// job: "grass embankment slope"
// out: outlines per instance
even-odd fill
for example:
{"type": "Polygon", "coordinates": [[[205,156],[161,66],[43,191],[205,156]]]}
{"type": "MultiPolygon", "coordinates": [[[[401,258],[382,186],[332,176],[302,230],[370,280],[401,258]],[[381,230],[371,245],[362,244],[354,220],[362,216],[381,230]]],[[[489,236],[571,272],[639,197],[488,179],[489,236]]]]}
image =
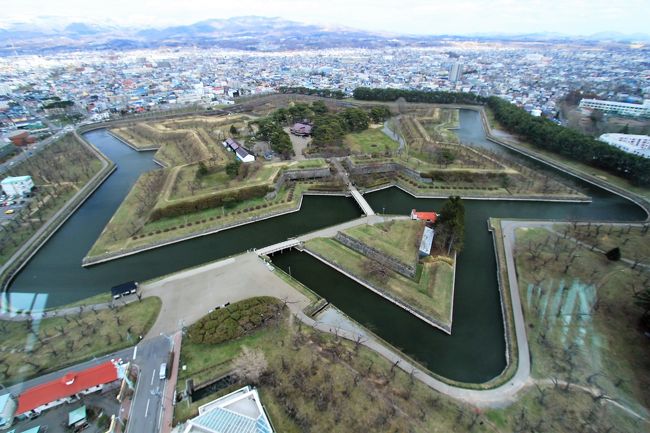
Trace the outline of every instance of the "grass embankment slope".
{"type": "Polygon", "coordinates": [[[318,432],[347,432],[370,430],[374,432],[493,432],[532,431],[575,432],[585,425],[598,426],[607,431],[608,426],[616,426],[624,431],[643,431],[644,426],[616,407],[598,402],[586,393],[570,389],[565,391],[543,385],[544,398],[540,399],[537,389],[530,388],[520,394],[520,399],[504,409],[480,410],[451,399],[427,387],[364,346],[314,330],[283,314],[278,320],[270,321],[243,337],[218,344],[193,344],[185,337],[181,350],[181,364],[186,366],[179,373],[179,391],[183,390],[185,380],[192,378],[195,384],[209,381],[230,373],[243,355],[244,347],[261,354],[266,366],[257,383],[244,379],[196,402],[182,401],[175,406],[174,425],[198,414],[198,407],[244,385],[257,385],[262,401],[276,430],[287,433],[318,432]]]}
{"type": "Polygon", "coordinates": [[[455,134],[450,128],[458,127],[458,109],[429,108],[400,115],[395,122],[397,131],[406,141],[406,150],[397,156],[394,152],[391,157],[374,155],[370,158],[365,155],[354,155],[351,160],[357,165],[363,165],[393,162],[398,163],[417,172],[424,178],[429,178],[432,182],[421,182],[401,174],[389,176],[385,173],[379,173],[353,176],[356,183],[363,187],[371,188],[388,183],[395,183],[416,194],[431,195],[469,195],[483,197],[561,198],[580,199],[586,198],[582,193],[511,158],[491,153],[487,150],[461,144],[455,134]]]}
{"type": "Polygon", "coordinates": [[[158,149],[155,155],[155,159],[169,167],[187,164],[209,159],[224,163],[229,158],[220,142],[230,135],[230,129],[232,125],[239,131],[247,131],[246,126],[247,118],[243,116],[215,117],[205,116],[207,117],[191,117],[158,121],[144,121],[125,126],[111,129],[112,133],[124,140],[137,149],[158,149]]]}
{"type": "Polygon", "coordinates": [[[348,147],[352,153],[370,154],[383,153],[391,153],[396,151],[399,147],[399,143],[395,141],[382,132],[380,128],[371,128],[361,132],[347,134],[344,138],[344,145],[348,147]]]}
{"type": "MultiPolygon", "coordinates": [[[[453,259],[446,257],[426,257],[418,267],[418,271],[414,279],[409,278],[376,262],[374,266],[370,265],[374,260],[346,246],[332,238],[316,238],[305,243],[306,248],[351,274],[370,283],[374,287],[390,296],[399,300],[410,306],[426,317],[432,318],[435,322],[447,325],[451,325],[453,296],[453,259]]],[[[419,241],[423,228],[422,222],[410,221],[396,221],[354,228],[343,232],[404,263],[412,266],[416,264],[419,241]]]]}
{"type": "MultiPolygon", "coordinates": [[[[638,324],[643,311],[635,304],[634,290],[640,290],[650,276],[648,269],[626,263],[609,261],[605,256],[571,240],[573,233],[570,225],[565,225],[569,230],[567,237],[541,228],[518,229],[517,234],[517,251],[516,260],[520,294],[528,327],[527,331],[533,361],[532,368],[533,376],[540,379],[556,379],[580,386],[594,388],[600,394],[605,394],[647,417],[650,403],[650,347],[638,324]]],[[[596,226],[591,226],[592,237],[585,236],[586,227],[582,229],[582,241],[589,245],[597,238],[596,226]]],[[[600,229],[607,232],[607,224],[600,229]]],[[[645,238],[637,232],[636,237],[645,238]]],[[[630,238],[635,236],[631,231],[630,238]]]]}
{"type": "Polygon", "coordinates": [[[159,170],[143,174],[135,184],[89,252],[87,258],[128,249],[154,244],[204,231],[213,230],[272,214],[297,209],[302,193],[312,186],[304,182],[284,185],[272,199],[257,197],[194,211],[190,210],[182,215],[153,219],[152,215],[157,209],[217,196],[234,195],[244,189],[266,187],[266,191],[271,191],[278,176],[284,171],[320,168],[327,168],[327,163],[322,158],[313,160],[247,165],[245,174],[232,178],[226,174],[224,167],[218,166],[211,168],[210,173],[200,177],[198,164],[159,170]]]}
{"type": "Polygon", "coordinates": [[[8,176],[31,175],[36,189],[24,207],[16,212],[8,223],[3,225],[2,237],[0,235],[0,265],[5,263],[9,257],[94,176],[101,170],[102,163],[94,153],[72,135],[69,134],[14,166],[7,172],[8,176]]]}
{"type": "Polygon", "coordinates": [[[4,384],[14,383],[77,363],[96,356],[108,353],[136,344],[139,340],[139,336],[146,334],[153,324],[160,310],[161,302],[159,298],[149,298],[111,309],[93,310],[81,307],[79,313],[58,317],[19,321],[0,321],[3,338],[0,348],[0,377],[4,384]]]}

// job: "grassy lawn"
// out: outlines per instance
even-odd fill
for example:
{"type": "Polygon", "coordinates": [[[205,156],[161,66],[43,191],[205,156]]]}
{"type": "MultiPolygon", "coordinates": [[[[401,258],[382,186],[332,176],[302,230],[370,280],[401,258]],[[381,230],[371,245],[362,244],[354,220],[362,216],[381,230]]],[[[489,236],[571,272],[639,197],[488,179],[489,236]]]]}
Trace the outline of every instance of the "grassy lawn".
{"type": "Polygon", "coordinates": [[[231,178],[226,174],[225,167],[219,167],[213,172],[201,177],[197,177],[198,165],[194,164],[180,168],[174,183],[168,196],[157,205],[161,206],[168,202],[190,199],[195,199],[202,196],[238,189],[249,186],[265,184],[271,184],[278,173],[284,165],[283,163],[272,163],[274,164],[250,165],[251,169],[248,175],[244,179],[231,178]],[[190,186],[195,181],[194,190],[190,190],[190,186]]]}
{"type": "Polygon", "coordinates": [[[574,432],[581,431],[582,426],[588,426],[586,431],[597,432],[637,432],[646,431],[649,425],[631,416],[619,408],[609,403],[602,403],[594,400],[592,396],[583,391],[571,389],[565,390],[561,387],[554,387],[550,384],[543,384],[539,387],[530,387],[519,394],[518,399],[515,403],[503,409],[489,409],[484,413],[493,431],[506,432],[574,432]]]}
{"type": "MultiPolygon", "coordinates": [[[[200,346],[183,343],[181,351],[181,365],[186,364],[186,370],[181,372],[183,379],[190,377],[201,380],[217,378],[230,370],[230,362],[238,356],[243,346],[263,351],[268,364],[267,371],[261,383],[257,384],[262,400],[277,431],[297,433],[307,431],[349,432],[372,426],[372,431],[460,432],[466,421],[453,420],[459,410],[469,413],[469,408],[448,401],[419,383],[411,380],[407,374],[398,369],[391,370],[391,363],[362,347],[356,347],[353,343],[298,325],[295,321],[285,320],[276,326],[259,331],[251,336],[218,345],[200,346]]],[[[246,383],[242,383],[188,405],[186,401],[178,403],[175,410],[175,423],[196,415],[197,407],[246,383]]]]}
{"type": "MultiPolygon", "coordinates": [[[[275,199],[269,201],[262,198],[252,199],[241,202],[230,208],[218,207],[186,215],[170,218],[166,218],[153,222],[148,222],[139,228],[137,237],[123,237],[113,238],[108,235],[116,230],[110,221],[87,257],[88,258],[129,248],[135,248],[177,237],[187,236],[205,230],[219,228],[242,222],[250,221],[258,217],[269,215],[273,213],[294,210],[299,206],[302,194],[309,186],[304,183],[297,183],[295,188],[283,187],[279,192],[275,199]]],[[[115,214],[126,211],[124,202],[115,214]]],[[[114,219],[118,219],[115,215],[114,219]]]]}
{"type": "Polygon", "coordinates": [[[595,386],[607,394],[647,415],[650,404],[650,348],[637,324],[642,312],[634,303],[633,287],[642,287],[650,273],[644,268],[632,269],[629,264],[608,261],[602,254],[591,251],[542,228],[529,228],[517,230],[517,251],[516,260],[520,294],[528,327],[528,337],[533,359],[533,376],[540,378],[556,378],[584,386],[595,386]]]}
{"type": "Polygon", "coordinates": [[[108,353],[136,344],[140,335],[145,335],[153,324],[160,310],[161,304],[159,298],[149,298],[117,308],[93,311],[81,308],[80,313],[63,317],[54,317],[29,321],[0,321],[3,337],[0,346],[0,380],[6,385],[17,382],[71,365],[96,356],[108,353]]]}
{"type": "Polygon", "coordinates": [[[4,264],[18,248],[26,241],[94,176],[102,169],[102,163],[93,152],[71,135],[66,135],[61,139],[14,166],[7,172],[7,176],[31,175],[34,182],[36,189],[23,208],[17,210],[10,222],[3,225],[2,236],[0,236],[0,264],[4,264]]]}
{"type": "Polygon", "coordinates": [[[419,221],[405,220],[399,220],[371,225],[361,225],[344,231],[344,233],[388,255],[393,257],[406,264],[413,265],[417,262],[417,258],[420,239],[424,227],[424,223],[419,221]]]}
{"type": "Polygon", "coordinates": [[[89,252],[89,256],[97,255],[115,248],[123,247],[124,240],[129,239],[133,234],[137,233],[146,222],[156,202],[156,198],[161,192],[170,170],[166,169],[161,169],[144,173],[139,177],[118,209],[109,221],[89,252]]]}
{"type": "Polygon", "coordinates": [[[307,249],[316,253],[350,273],[368,281],[377,288],[409,305],[424,315],[432,318],[441,323],[450,324],[452,316],[451,306],[453,281],[444,275],[447,271],[444,267],[452,268],[446,263],[442,264],[434,260],[423,263],[419,283],[386,268],[387,278],[383,279],[366,275],[363,264],[370,259],[350,249],[333,239],[325,238],[319,238],[308,241],[305,245],[307,249]],[[437,282],[448,282],[448,286],[437,286],[437,282]]]}
{"type": "Polygon", "coordinates": [[[555,229],[559,232],[564,233],[564,229],[568,229],[568,236],[578,240],[587,242],[602,250],[607,251],[617,247],[621,249],[621,257],[634,261],[638,260],[645,263],[650,263],[650,235],[647,227],[636,225],[627,225],[616,226],[605,224],[578,224],[576,225],[558,225],[555,229]]]}
{"type": "Polygon", "coordinates": [[[395,141],[382,132],[381,129],[368,129],[358,133],[351,133],[346,135],[344,139],[344,144],[349,147],[353,153],[362,153],[369,154],[376,153],[393,152],[397,150],[399,146],[399,143],[395,141]]]}
{"type": "MultiPolygon", "coordinates": [[[[192,378],[198,383],[217,378],[231,371],[231,362],[239,356],[243,347],[261,350],[267,362],[266,371],[257,386],[263,404],[276,431],[287,433],[318,432],[411,432],[434,433],[542,431],[574,433],[589,419],[591,426],[616,426],[622,431],[644,431],[647,425],[636,421],[623,411],[609,404],[596,401],[583,391],[570,389],[566,391],[547,385],[541,386],[544,397],[534,386],[522,391],[518,400],[505,408],[480,410],[451,399],[430,389],[375,353],[352,342],[316,331],[288,318],[277,324],[240,339],[217,345],[193,345],[184,340],[181,352],[181,364],[187,367],[179,372],[183,390],[185,379],[192,378]]],[[[251,382],[243,381],[193,403],[182,401],[175,406],[174,425],[198,414],[198,407],[251,382]]]]}
{"type": "Polygon", "coordinates": [[[449,129],[454,129],[459,128],[460,124],[459,117],[459,109],[452,109],[434,108],[431,113],[431,117],[426,117],[420,118],[420,122],[433,140],[450,143],[458,143],[458,138],[454,132],[449,129]]]}

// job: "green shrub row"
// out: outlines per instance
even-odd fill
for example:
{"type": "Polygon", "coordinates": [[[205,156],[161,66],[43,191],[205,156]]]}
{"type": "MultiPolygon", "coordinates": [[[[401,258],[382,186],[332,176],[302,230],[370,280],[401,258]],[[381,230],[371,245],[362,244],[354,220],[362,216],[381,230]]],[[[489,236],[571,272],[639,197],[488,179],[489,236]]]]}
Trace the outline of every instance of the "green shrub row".
{"type": "Polygon", "coordinates": [[[156,209],[150,217],[150,221],[156,221],[165,218],[173,217],[198,212],[204,210],[221,206],[232,207],[238,203],[250,199],[263,197],[273,189],[267,185],[260,185],[246,187],[235,191],[196,198],[192,200],[187,200],[156,209]]]}
{"type": "Polygon", "coordinates": [[[283,303],[278,299],[271,297],[255,297],[234,303],[226,307],[217,309],[202,318],[188,329],[188,337],[191,342],[197,344],[217,344],[239,338],[264,325],[280,317],[283,310],[283,303]]]}

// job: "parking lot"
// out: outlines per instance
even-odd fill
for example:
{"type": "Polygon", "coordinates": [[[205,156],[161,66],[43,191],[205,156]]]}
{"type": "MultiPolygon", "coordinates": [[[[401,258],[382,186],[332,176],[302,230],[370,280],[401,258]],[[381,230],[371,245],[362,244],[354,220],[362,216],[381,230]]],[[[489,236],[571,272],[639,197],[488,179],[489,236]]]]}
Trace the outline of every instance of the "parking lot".
{"type": "Polygon", "coordinates": [[[14,199],[2,198],[0,197],[0,223],[10,220],[14,218],[18,215],[28,202],[29,198],[18,198],[14,199]],[[14,204],[8,204],[12,202],[14,204]],[[8,211],[14,211],[12,212],[7,212],[8,211]]]}
{"type": "Polygon", "coordinates": [[[89,427],[83,430],[84,433],[104,433],[107,429],[106,421],[104,417],[98,422],[98,416],[102,413],[108,418],[114,414],[118,414],[120,409],[120,405],[116,398],[118,389],[113,388],[105,392],[92,394],[83,397],[78,401],[71,403],[66,403],[46,411],[36,418],[29,420],[15,422],[11,429],[21,432],[33,427],[39,426],[47,428],[47,433],[69,433],[73,430],[67,428],[68,417],[68,413],[73,410],[85,405],[87,410],[89,427]]]}

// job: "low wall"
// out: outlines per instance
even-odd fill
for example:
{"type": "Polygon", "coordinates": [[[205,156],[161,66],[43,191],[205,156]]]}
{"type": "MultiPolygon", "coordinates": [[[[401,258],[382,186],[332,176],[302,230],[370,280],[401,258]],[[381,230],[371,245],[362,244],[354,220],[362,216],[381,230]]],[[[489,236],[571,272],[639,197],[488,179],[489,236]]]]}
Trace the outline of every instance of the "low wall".
{"type": "Polygon", "coordinates": [[[415,278],[416,272],[415,266],[409,265],[402,262],[393,257],[381,252],[363,242],[348,235],[342,232],[337,232],[335,239],[347,247],[359,253],[372,259],[394,271],[408,278],[415,278]]]}
{"type": "Polygon", "coordinates": [[[396,162],[371,163],[365,164],[359,162],[357,163],[349,163],[348,168],[351,174],[356,175],[361,175],[381,173],[392,172],[398,172],[416,181],[423,183],[433,183],[431,179],[422,177],[419,172],[396,162]]]}
{"type": "Polygon", "coordinates": [[[324,168],[308,169],[291,170],[287,170],[280,173],[274,187],[275,194],[277,194],[286,181],[291,180],[301,180],[315,178],[322,178],[331,176],[331,172],[329,166],[324,168]]]}

